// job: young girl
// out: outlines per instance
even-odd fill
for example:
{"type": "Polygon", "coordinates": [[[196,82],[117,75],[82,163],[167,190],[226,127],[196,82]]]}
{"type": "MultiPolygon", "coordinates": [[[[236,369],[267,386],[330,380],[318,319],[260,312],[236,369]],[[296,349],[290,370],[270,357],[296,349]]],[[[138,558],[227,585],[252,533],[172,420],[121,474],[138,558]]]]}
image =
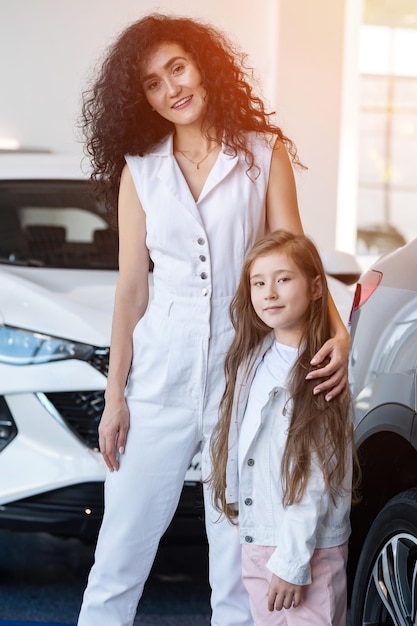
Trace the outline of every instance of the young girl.
{"type": "Polygon", "coordinates": [[[344,626],[346,622],[346,566],[352,479],[352,429],[348,398],[326,403],[321,395],[312,395],[311,381],[305,380],[312,356],[329,336],[328,293],[325,274],[318,252],[309,238],[280,230],[258,241],[246,258],[237,291],[231,304],[231,314],[235,335],[225,361],[227,385],[220,406],[220,419],[214,430],[211,443],[213,470],[211,479],[215,506],[231,521],[238,520],[242,554],[243,581],[249,593],[252,614],[256,626],[289,625],[344,626]]]}

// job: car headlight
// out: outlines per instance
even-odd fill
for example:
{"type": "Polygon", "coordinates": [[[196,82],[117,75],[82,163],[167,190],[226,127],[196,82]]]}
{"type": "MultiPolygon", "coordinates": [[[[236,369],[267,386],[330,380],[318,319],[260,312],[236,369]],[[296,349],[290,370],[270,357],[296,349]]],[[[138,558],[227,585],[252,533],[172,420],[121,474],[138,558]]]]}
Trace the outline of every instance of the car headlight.
{"type": "Polygon", "coordinates": [[[60,338],[54,337],[40,333],[12,327],[8,326],[0,326],[0,362],[12,365],[21,365],[40,364],[58,360],[75,359],[87,361],[94,352],[94,348],[90,345],[74,342],[60,338]]]}

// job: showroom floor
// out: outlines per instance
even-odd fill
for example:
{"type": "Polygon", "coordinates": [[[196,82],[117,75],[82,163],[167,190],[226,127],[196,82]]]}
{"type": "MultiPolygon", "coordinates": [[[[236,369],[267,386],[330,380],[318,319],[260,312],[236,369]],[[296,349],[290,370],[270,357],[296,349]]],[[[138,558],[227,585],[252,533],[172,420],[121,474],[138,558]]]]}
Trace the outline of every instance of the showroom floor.
{"type": "MultiPolygon", "coordinates": [[[[93,557],[93,547],[85,545],[75,539],[60,539],[41,533],[15,533],[0,530],[0,626],[75,626],[84,588],[93,557]]],[[[135,626],[210,626],[209,592],[206,569],[206,546],[172,546],[166,545],[161,547],[140,605],[140,613],[134,622],[135,626]]]]}
{"type": "MultiPolygon", "coordinates": [[[[84,545],[75,539],[59,539],[40,533],[14,533],[0,530],[0,626],[20,626],[19,621],[23,623],[71,625],[75,625],[86,580],[93,556],[93,547],[84,545]]],[[[206,546],[183,548],[165,546],[161,549],[141,601],[141,617],[136,617],[135,624],[146,626],[207,626],[210,622],[209,595],[206,572],[206,546]]]]}

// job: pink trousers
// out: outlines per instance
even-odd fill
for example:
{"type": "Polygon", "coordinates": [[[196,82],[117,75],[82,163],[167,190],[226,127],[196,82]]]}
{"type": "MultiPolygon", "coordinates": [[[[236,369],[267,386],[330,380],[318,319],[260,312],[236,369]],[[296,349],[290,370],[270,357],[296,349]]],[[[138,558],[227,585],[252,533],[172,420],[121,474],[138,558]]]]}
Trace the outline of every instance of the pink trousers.
{"type": "Polygon", "coordinates": [[[348,550],[347,544],[338,547],[318,549],[314,551],[311,563],[311,570],[312,582],[303,588],[301,603],[297,608],[268,611],[267,595],[272,573],[267,567],[266,563],[276,548],[243,544],[242,549],[242,574],[243,582],[249,592],[251,612],[256,626],[346,626],[347,595],[346,588],[346,566],[348,550]]]}

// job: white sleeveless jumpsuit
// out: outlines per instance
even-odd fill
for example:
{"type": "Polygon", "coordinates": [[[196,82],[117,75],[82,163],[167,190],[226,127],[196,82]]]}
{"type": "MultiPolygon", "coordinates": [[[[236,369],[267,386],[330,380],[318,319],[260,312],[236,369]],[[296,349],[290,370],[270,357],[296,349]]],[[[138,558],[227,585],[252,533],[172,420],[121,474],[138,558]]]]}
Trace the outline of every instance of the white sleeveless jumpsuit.
{"type": "MultiPolygon", "coordinates": [[[[174,515],[182,489],[185,474],[194,454],[201,448],[203,476],[209,476],[209,439],[218,415],[218,406],[224,387],[223,360],[232,338],[229,305],[237,286],[244,257],[265,229],[265,201],[272,150],[272,141],[251,133],[248,137],[258,168],[246,174],[247,165],[243,157],[232,157],[224,146],[208,177],[199,199],[195,201],[173,155],[172,135],[145,157],[126,157],[146,217],[147,245],[154,264],[154,298],[134,332],[134,357],[126,389],[130,418],[130,426],[125,453],[121,458],[120,471],[107,474],[105,493],[105,513],[79,619],[78,626],[132,626],[139,599],[153,563],[159,541],[174,515]]],[[[247,593],[241,582],[240,548],[237,530],[227,522],[217,522],[219,514],[213,509],[205,487],[205,512],[209,549],[212,619],[212,626],[252,626],[247,593]]]]}

